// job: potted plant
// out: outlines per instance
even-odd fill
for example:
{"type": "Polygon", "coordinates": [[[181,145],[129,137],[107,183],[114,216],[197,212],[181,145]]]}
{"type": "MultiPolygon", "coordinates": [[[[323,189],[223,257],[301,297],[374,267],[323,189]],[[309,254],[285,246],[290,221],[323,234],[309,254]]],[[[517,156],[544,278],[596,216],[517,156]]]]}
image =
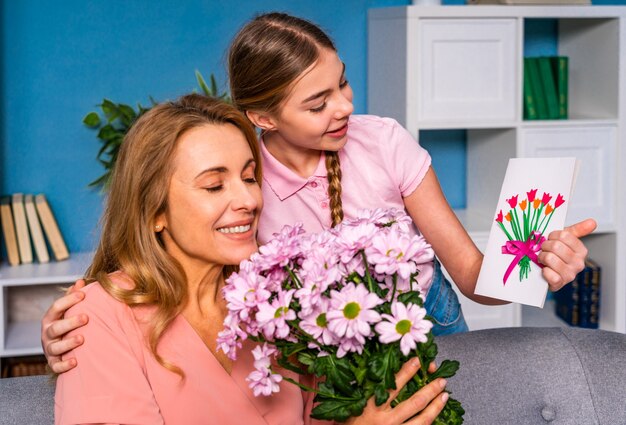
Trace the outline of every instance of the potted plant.
{"type": "MultiPolygon", "coordinates": [[[[90,111],[83,119],[83,123],[90,128],[98,130],[97,137],[102,145],[97,154],[97,159],[105,169],[105,173],[90,183],[88,187],[101,187],[104,191],[108,190],[112,170],[115,164],[119,150],[125,135],[135,120],[157,103],[154,99],[150,97],[151,106],[147,107],[138,104],[136,109],[126,104],[114,102],[106,98],[99,105],[101,112],[90,111]]],[[[195,73],[197,82],[200,89],[205,95],[222,99],[230,102],[230,97],[228,93],[219,91],[214,75],[210,75],[210,85],[208,85],[200,72],[196,70],[195,73]]]]}

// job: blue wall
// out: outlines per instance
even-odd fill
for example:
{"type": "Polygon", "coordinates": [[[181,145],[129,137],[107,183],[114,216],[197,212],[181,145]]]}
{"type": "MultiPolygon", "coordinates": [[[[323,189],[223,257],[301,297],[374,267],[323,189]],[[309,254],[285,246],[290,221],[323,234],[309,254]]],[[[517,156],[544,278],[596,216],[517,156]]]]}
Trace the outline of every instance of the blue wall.
{"type": "Polygon", "coordinates": [[[359,0],[294,2],[290,0],[276,0],[260,2],[254,0],[222,1],[191,0],[176,2],[147,0],[119,1],[66,0],[59,2],[33,0],[1,1],[2,34],[0,79],[0,193],[46,193],[71,251],[92,249],[97,238],[97,222],[101,213],[102,195],[86,185],[104,171],[94,158],[100,146],[94,132],[82,126],[81,119],[105,97],[119,102],[148,104],[150,95],[159,100],[172,99],[197,87],[193,71],[198,69],[206,76],[215,72],[219,82],[225,84],[225,52],[229,42],[242,24],[260,11],[281,10],[309,18],[324,27],[335,40],[347,66],[348,77],[354,87],[356,111],[365,112],[366,62],[366,12],[369,7],[404,5],[407,1],[389,0],[359,0]]]}
{"type": "MultiPolygon", "coordinates": [[[[323,0],[295,2],[288,0],[241,0],[235,3],[225,0],[188,0],[181,3],[149,0],[119,1],[66,0],[61,2],[0,0],[1,43],[0,48],[0,193],[46,193],[71,251],[91,250],[97,238],[97,222],[101,213],[102,195],[86,186],[104,171],[95,159],[99,145],[94,132],[82,126],[81,119],[105,97],[121,102],[149,104],[149,95],[158,100],[172,99],[195,88],[194,70],[198,69],[206,76],[214,72],[220,82],[226,83],[224,53],[230,40],[242,24],[258,12],[273,10],[285,11],[311,19],[328,31],[337,44],[355,93],[355,111],[361,113],[366,112],[366,14],[368,8],[409,4],[409,0],[323,0]]],[[[447,195],[454,206],[462,206],[465,201],[465,140],[462,130],[422,135],[423,142],[432,154],[447,195]]],[[[547,35],[540,35],[541,44],[554,45],[554,35],[548,30],[547,35]]],[[[444,0],[444,4],[464,4],[463,0],[444,0]]],[[[604,0],[608,4],[625,4],[626,0],[604,0]]]]}

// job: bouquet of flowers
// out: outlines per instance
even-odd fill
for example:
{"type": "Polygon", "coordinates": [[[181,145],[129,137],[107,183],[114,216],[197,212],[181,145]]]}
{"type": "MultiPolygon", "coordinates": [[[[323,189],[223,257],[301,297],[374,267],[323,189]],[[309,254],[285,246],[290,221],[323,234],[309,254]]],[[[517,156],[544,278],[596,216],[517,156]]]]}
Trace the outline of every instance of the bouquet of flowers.
{"type": "Polygon", "coordinates": [[[554,207],[550,203],[552,196],[548,193],[544,193],[541,199],[537,197],[537,189],[531,189],[527,194],[527,198],[518,203],[518,194],[506,200],[510,207],[509,212],[504,216],[501,209],[496,217],[496,221],[509,240],[502,247],[502,254],[513,254],[514,258],[503,276],[503,284],[505,285],[515,266],[519,265],[519,277],[520,281],[528,277],[532,262],[538,266],[543,267],[538,260],[538,254],[545,239],[544,234],[555,210],[566,202],[560,192],[554,202],[554,207]],[[502,220],[506,220],[510,227],[510,233],[505,226],[502,220]]]}
{"type": "MultiPolygon", "coordinates": [[[[225,320],[225,328],[218,337],[218,346],[233,360],[244,339],[250,338],[260,344],[253,350],[255,369],[247,378],[255,395],[269,395],[280,390],[278,383],[283,379],[315,393],[316,405],[311,414],[312,418],[340,421],[360,415],[369,399],[374,396],[377,405],[382,405],[389,398],[388,389],[395,389],[395,375],[409,358],[419,356],[421,368],[392,402],[393,406],[405,400],[429,382],[439,377],[448,378],[455,374],[459,365],[457,361],[444,360],[433,374],[427,370],[438,353],[423,301],[426,289],[417,280],[419,259],[434,257],[432,250],[422,237],[410,234],[411,219],[403,211],[378,209],[359,213],[356,219],[345,221],[335,228],[316,234],[305,234],[301,225],[287,226],[248,260],[241,263],[239,272],[228,277],[224,292],[229,312],[225,320]],[[276,364],[295,373],[316,376],[320,382],[317,388],[311,388],[277,373],[276,364]]],[[[435,424],[461,424],[464,412],[459,402],[450,397],[435,424]]]]}

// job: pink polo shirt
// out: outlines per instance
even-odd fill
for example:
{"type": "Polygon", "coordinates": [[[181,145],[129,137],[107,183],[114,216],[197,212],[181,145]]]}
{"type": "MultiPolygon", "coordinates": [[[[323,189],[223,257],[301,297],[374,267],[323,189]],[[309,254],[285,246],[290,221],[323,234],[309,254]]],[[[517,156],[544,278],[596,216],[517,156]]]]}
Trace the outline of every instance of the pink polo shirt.
{"type": "MultiPolygon", "coordinates": [[[[421,182],[431,164],[430,156],[401,125],[392,119],[366,115],[352,115],[349,120],[348,141],[339,154],[342,172],[342,201],[345,218],[352,218],[361,209],[390,208],[404,209],[403,198],[411,194],[421,182]]],[[[302,222],[307,232],[318,232],[331,226],[325,157],[322,152],[317,169],[308,179],[299,176],[274,158],[261,142],[264,182],[262,186],[264,207],[260,220],[258,237],[261,244],[266,242],[285,225],[302,222]]],[[[420,268],[419,281],[426,285],[431,281],[433,272],[433,259],[429,258],[420,268]]],[[[413,232],[418,233],[414,225],[413,232]]]]}

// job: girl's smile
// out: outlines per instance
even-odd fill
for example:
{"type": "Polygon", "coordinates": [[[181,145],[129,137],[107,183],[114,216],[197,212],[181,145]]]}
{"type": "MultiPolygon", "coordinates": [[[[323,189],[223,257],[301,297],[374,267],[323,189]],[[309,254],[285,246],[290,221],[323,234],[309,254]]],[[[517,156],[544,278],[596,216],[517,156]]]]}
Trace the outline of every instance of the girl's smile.
{"type": "Polygon", "coordinates": [[[348,129],[348,123],[347,123],[335,130],[332,130],[325,133],[327,135],[333,138],[337,138],[339,139],[345,137],[347,133],[348,129]]]}

